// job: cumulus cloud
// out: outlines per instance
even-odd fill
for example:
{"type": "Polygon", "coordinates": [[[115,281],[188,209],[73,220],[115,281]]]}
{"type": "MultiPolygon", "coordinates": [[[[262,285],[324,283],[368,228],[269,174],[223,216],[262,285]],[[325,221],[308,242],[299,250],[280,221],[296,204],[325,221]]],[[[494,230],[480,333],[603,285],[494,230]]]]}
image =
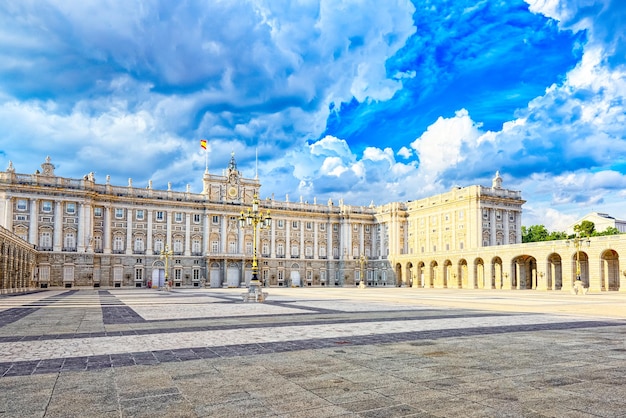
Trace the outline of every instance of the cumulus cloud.
{"type": "Polygon", "coordinates": [[[521,190],[528,199],[529,220],[546,212],[556,225],[559,213],[573,217],[573,211],[612,205],[622,197],[626,167],[625,109],[626,81],[624,28],[626,8],[610,0],[527,0],[529,11],[518,2],[438,2],[326,0],[288,4],[267,0],[232,2],[167,2],[108,4],[52,0],[0,3],[0,126],[3,132],[0,157],[28,173],[50,153],[62,176],[76,177],[95,170],[100,180],[108,173],[121,185],[131,176],[140,184],[152,178],[161,186],[172,180],[180,189],[188,182],[199,192],[205,157],[197,145],[200,138],[209,139],[209,169],[219,173],[234,152],[244,176],[255,176],[257,155],[264,195],[302,195],[308,201],[342,197],[350,204],[414,199],[447,190],[451,185],[488,184],[496,169],[502,171],[506,187],[521,190]]]}

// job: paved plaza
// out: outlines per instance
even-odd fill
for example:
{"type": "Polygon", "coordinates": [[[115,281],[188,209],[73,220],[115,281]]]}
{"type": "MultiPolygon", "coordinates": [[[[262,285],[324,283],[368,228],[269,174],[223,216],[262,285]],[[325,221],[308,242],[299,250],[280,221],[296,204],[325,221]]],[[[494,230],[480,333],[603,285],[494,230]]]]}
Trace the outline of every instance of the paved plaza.
{"type": "Polygon", "coordinates": [[[265,303],[242,303],[242,289],[191,289],[163,291],[148,289],[63,289],[0,297],[0,417],[502,417],[626,417],[626,294],[613,293],[578,295],[561,292],[387,288],[268,288],[269,298],[265,303]]]}

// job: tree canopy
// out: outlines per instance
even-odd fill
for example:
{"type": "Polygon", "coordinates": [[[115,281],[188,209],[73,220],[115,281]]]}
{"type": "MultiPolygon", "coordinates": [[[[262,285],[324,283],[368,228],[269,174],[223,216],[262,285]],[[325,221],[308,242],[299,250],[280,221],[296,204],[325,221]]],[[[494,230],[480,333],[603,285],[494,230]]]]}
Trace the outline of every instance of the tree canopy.
{"type": "Polygon", "coordinates": [[[610,226],[603,231],[599,232],[595,230],[595,224],[591,221],[585,220],[573,227],[575,234],[568,235],[564,232],[560,232],[556,231],[550,232],[546,229],[544,225],[533,225],[528,227],[522,226],[522,243],[561,240],[575,237],[577,232],[581,237],[587,237],[611,235],[621,234],[617,228],[610,226]]]}

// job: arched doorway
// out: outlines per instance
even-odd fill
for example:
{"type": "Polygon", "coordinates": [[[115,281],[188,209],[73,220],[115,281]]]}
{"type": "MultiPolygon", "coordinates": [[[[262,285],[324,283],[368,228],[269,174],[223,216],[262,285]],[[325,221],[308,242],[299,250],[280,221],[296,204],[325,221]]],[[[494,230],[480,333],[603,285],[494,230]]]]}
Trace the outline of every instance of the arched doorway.
{"type": "Polygon", "coordinates": [[[547,271],[544,273],[546,274],[547,288],[553,290],[561,290],[562,286],[562,262],[561,257],[558,253],[553,253],[548,256],[547,271]]]}
{"type": "Polygon", "coordinates": [[[222,286],[222,278],[220,272],[220,267],[218,263],[214,262],[210,264],[209,271],[209,275],[210,287],[215,288],[223,287],[222,286]]]}
{"type": "Polygon", "coordinates": [[[433,260],[430,265],[430,273],[428,278],[429,284],[428,282],[428,287],[432,288],[435,287],[438,280],[439,271],[439,267],[437,262],[433,260]]]}
{"type": "Polygon", "coordinates": [[[396,264],[395,273],[396,277],[395,278],[395,284],[397,287],[401,287],[402,285],[402,267],[400,263],[398,263],[396,264]]]}
{"type": "Polygon", "coordinates": [[[617,252],[613,250],[605,250],[601,256],[601,281],[600,279],[601,290],[606,291],[618,291],[620,284],[619,257],[617,252]]]}
{"type": "Polygon", "coordinates": [[[299,264],[295,263],[294,262],[291,266],[290,277],[290,283],[292,287],[300,287],[302,286],[300,273],[299,268],[299,264]]]}
{"type": "Polygon", "coordinates": [[[480,258],[474,259],[474,266],[475,288],[483,289],[486,288],[490,288],[492,287],[487,285],[486,280],[484,266],[484,261],[480,258]]]}
{"type": "Polygon", "coordinates": [[[516,289],[536,289],[537,285],[537,263],[534,257],[527,255],[522,255],[515,258],[513,261],[515,267],[511,273],[511,288],[516,289]]]}
{"type": "Polygon", "coordinates": [[[410,287],[417,287],[417,280],[414,273],[413,268],[413,264],[410,262],[408,262],[405,269],[406,271],[405,284],[410,287]]]}
{"type": "Polygon", "coordinates": [[[491,261],[492,269],[490,278],[488,283],[489,287],[487,288],[495,289],[503,289],[505,285],[505,280],[503,268],[503,263],[501,257],[494,257],[491,261]]]}
{"type": "Polygon", "coordinates": [[[227,265],[226,278],[227,276],[227,286],[232,288],[233,287],[240,287],[240,269],[237,263],[232,262],[227,265]]]}
{"type": "MultiPolygon", "coordinates": [[[[458,278],[457,284],[459,288],[466,288],[470,287],[467,263],[468,262],[464,259],[459,260],[457,272],[458,278]]],[[[471,288],[475,288],[472,285],[471,288]]]]}
{"type": "Polygon", "coordinates": [[[155,288],[161,288],[165,286],[165,266],[162,260],[156,260],[152,265],[152,269],[151,282],[150,287],[155,288]]]}
{"type": "MultiPolygon", "coordinates": [[[[442,280],[442,286],[443,288],[447,288],[449,287],[452,273],[452,262],[449,260],[445,260],[443,269],[442,280]]],[[[456,273],[454,279],[456,280],[456,273]]]]}
{"type": "Polygon", "coordinates": [[[426,286],[425,281],[425,266],[424,262],[419,262],[417,268],[416,275],[416,279],[418,283],[418,286],[422,288],[426,286]]]}
{"type": "Polygon", "coordinates": [[[576,251],[572,256],[571,261],[572,269],[571,282],[571,286],[573,287],[578,277],[578,269],[580,269],[580,279],[582,282],[583,287],[588,288],[589,286],[589,259],[587,253],[583,251],[576,251]]]}

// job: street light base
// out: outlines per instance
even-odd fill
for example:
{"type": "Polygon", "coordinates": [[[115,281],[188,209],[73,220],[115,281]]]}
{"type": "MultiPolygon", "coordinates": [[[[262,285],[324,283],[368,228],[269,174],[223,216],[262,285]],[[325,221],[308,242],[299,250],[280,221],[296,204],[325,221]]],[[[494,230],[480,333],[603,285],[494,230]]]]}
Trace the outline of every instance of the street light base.
{"type": "Polygon", "coordinates": [[[243,302],[264,302],[268,295],[268,293],[262,291],[262,286],[258,279],[252,279],[249,284],[247,292],[242,294],[243,302]]]}

